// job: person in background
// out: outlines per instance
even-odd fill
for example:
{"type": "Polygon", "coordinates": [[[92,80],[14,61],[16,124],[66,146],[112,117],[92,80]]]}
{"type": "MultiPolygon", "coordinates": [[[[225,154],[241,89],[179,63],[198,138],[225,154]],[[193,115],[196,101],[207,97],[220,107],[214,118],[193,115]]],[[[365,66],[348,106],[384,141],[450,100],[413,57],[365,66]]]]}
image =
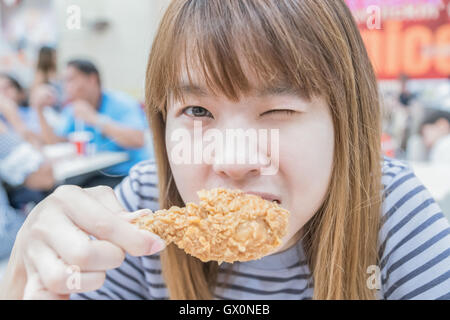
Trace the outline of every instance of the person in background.
{"type": "Polygon", "coordinates": [[[423,112],[424,108],[420,102],[419,93],[410,91],[409,83],[410,79],[407,75],[403,74],[399,77],[400,85],[400,92],[398,98],[398,104],[400,108],[396,111],[404,115],[399,116],[404,120],[402,133],[400,139],[400,150],[399,150],[401,158],[406,158],[409,156],[408,143],[413,136],[416,135],[420,128],[421,119],[423,118],[423,112]]]}
{"type": "Polygon", "coordinates": [[[450,112],[442,110],[433,110],[428,112],[428,114],[422,124],[421,129],[421,134],[425,145],[429,151],[429,160],[434,163],[446,163],[450,164],[450,112]]]}
{"type": "Polygon", "coordinates": [[[75,59],[68,62],[65,72],[64,79],[65,94],[68,101],[62,112],[63,120],[58,128],[54,130],[49,126],[45,118],[41,116],[41,111],[44,104],[38,102],[35,106],[39,115],[39,119],[42,130],[42,138],[48,144],[66,141],[70,134],[78,130],[89,131],[93,137],[92,142],[95,146],[97,151],[126,151],[130,157],[128,161],[112,167],[99,174],[94,178],[86,182],[84,186],[93,186],[101,184],[113,186],[119,183],[133,165],[149,157],[149,153],[145,147],[145,134],[148,128],[145,114],[139,103],[124,94],[104,91],[102,87],[100,74],[96,66],[91,61],[75,59]]]}
{"type": "Polygon", "coordinates": [[[0,260],[5,258],[9,256],[15,240],[17,233],[21,227],[26,217],[24,213],[12,207],[9,203],[7,195],[2,185],[0,183],[0,250],[0,260]]]}
{"type": "Polygon", "coordinates": [[[10,74],[0,74],[0,113],[3,119],[10,127],[13,130],[20,135],[27,141],[36,146],[41,146],[43,142],[40,135],[41,130],[38,117],[38,114],[33,106],[34,103],[38,103],[43,104],[42,112],[50,126],[55,127],[59,121],[59,117],[58,112],[51,107],[56,103],[56,92],[54,88],[49,85],[41,85],[31,91],[30,99],[28,104],[25,90],[18,80],[10,74]]]}
{"type": "Polygon", "coordinates": [[[400,89],[399,98],[398,96],[399,101],[403,107],[409,107],[413,101],[416,97],[416,95],[409,90],[408,85],[409,78],[406,74],[402,74],[399,79],[400,83],[400,89]]]}
{"type": "Polygon", "coordinates": [[[27,114],[28,109],[26,106],[26,95],[25,90],[18,80],[12,75],[4,73],[0,73],[0,118],[5,123],[14,131],[22,137],[22,138],[36,146],[40,145],[41,143],[39,136],[35,134],[32,123],[28,123],[27,114]],[[27,126],[31,124],[31,128],[27,126]]]}
{"type": "Polygon", "coordinates": [[[57,83],[58,81],[57,70],[56,55],[56,51],[54,48],[47,46],[43,46],[39,51],[34,82],[32,86],[38,86],[42,84],[57,83]]]}
{"type": "Polygon", "coordinates": [[[32,90],[43,85],[48,85],[55,89],[57,96],[57,100],[55,104],[56,108],[60,108],[62,103],[63,97],[63,92],[62,83],[59,78],[57,68],[57,54],[56,49],[50,46],[43,46],[39,51],[34,80],[32,87],[32,90]]]}
{"type": "Polygon", "coordinates": [[[17,233],[31,208],[31,201],[20,208],[14,208],[10,201],[3,185],[3,183],[16,188],[19,187],[19,193],[16,193],[17,198],[32,200],[35,204],[42,200],[45,194],[53,188],[55,181],[53,176],[52,167],[42,156],[39,152],[28,143],[22,140],[19,135],[9,130],[6,125],[0,123],[0,259],[6,257],[11,250],[17,233]],[[26,189],[27,195],[23,194],[26,189]]]}

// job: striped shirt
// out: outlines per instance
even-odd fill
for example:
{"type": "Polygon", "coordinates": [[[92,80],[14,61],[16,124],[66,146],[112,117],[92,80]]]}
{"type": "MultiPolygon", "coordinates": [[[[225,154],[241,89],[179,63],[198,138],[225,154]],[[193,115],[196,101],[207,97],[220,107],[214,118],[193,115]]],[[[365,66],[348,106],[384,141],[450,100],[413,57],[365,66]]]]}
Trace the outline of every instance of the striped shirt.
{"type": "MultiPolygon", "coordinates": [[[[383,173],[382,180],[385,198],[382,207],[382,220],[379,232],[379,272],[366,274],[368,279],[375,273],[380,284],[375,290],[379,299],[450,299],[450,225],[430,194],[407,165],[397,160],[385,158],[382,167],[383,173]]],[[[268,256],[258,260],[231,264],[223,263],[220,267],[214,297],[218,299],[272,299],[312,299],[314,289],[310,270],[300,240],[298,244],[283,252],[268,256]]],[[[96,291],[71,295],[73,299],[168,299],[169,295],[162,276],[160,259],[159,255],[140,257],[127,256],[123,264],[117,269],[109,270],[103,287],[96,291]]],[[[159,209],[157,200],[158,196],[156,166],[154,162],[146,161],[133,167],[129,175],[115,190],[119,199],[128,210],[133,211],[144,208],[148,208],[154,211],[159,209]]]]}

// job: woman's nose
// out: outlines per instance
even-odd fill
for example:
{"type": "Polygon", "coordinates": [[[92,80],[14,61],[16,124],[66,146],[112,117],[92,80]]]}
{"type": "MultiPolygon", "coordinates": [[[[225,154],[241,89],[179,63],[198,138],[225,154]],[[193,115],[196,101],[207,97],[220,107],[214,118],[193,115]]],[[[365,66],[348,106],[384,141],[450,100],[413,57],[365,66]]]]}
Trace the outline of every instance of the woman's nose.
{"type": "Polygon", "coordinates": [[[260,165],[256,164],[257,165],[249,164],[222,164],[214,163],[213,168],[214,172],[224,178],[227,178],[232,180],[239,181],[244,180],[250,177],[254,177],[260,175],[260,165]]]}
{"type": "Polygon", "coordinates": [[[244,150],[237,148],[225,146],[219,153],[214,155],[212,166],[215,173],[225,178],[225,177],[237,181],[256,176],[261,175],[261,168],[265,165],[264,161],[267,161],[267,155],[263,154],[260,150],[244,150]]]}

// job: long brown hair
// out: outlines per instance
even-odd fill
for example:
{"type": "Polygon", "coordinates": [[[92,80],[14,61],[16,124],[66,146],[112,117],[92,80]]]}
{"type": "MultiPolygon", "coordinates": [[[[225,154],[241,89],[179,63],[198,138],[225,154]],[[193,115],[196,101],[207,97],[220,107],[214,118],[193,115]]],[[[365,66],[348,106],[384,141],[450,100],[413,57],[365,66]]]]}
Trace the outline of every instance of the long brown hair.
{"type": "Polygon", "coordinates": [[[38,57],[37,68],[42,71],[45,72],[49,72],[56,71],[56,51],[53,47],[43,46],[39,51],[38,57]]]}
{"type": "MultiPolygon", "coordinates": [[[[202,76],[209,89],[236,101],[251,89],[247,67],[263,82],[287,81],[307,98],[317,95],[325,98],[332,112],[335,135],[335,150],[331,181],[323,206],[304,227],[303,243],[313,277],[315,299],[374,299],[376,294],[366,286],[368,266],[377,264],[377,241],[380,216],[381,198],[380,110],[376,79],[364,45],[350,11],[342,0],[173,0],[169,6],[159,26],[149,58],[146,82],[146,101],[153,134],[159,181],[161,208],[184,204],[174,182],[168,159],[165,143],[165,119],[166,109],[171,97],[182,98],[179,88],[182,72],[193,70],[202,76]]],[[[163,274],[172,299],[212,299],[218,267],[216,262],[203,263],[171,245],[162,253],[163,274]]]]}

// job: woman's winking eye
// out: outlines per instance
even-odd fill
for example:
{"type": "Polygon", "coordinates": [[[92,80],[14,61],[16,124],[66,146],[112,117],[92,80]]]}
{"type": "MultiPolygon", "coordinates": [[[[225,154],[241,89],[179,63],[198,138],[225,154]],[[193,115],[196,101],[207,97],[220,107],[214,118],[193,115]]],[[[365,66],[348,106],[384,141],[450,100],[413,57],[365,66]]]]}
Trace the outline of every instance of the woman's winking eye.
{"type": "Polygon", "coordinates": [[[290,116],[296,113],[296,111],[288,109],[275,109],[267,111],[260,115],[263,116],[267,115],[280,114],[290,116]]]}

